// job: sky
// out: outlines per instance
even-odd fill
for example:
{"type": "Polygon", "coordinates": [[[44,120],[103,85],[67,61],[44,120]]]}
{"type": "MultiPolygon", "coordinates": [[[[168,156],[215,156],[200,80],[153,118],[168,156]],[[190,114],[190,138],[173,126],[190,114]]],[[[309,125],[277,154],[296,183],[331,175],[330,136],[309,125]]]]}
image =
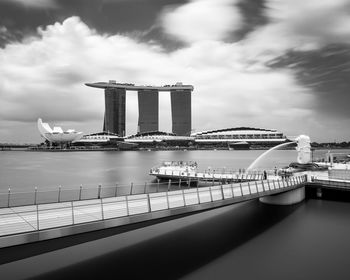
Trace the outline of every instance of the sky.
{"type": "MultiPolygon", "coordinates": [[[[350,141],[350,109],[350,0],[184,0],[0,0],[0,142],[35,143],[42,141],[35,123],[39,117],[51,125],[58,125],[66,129],[73,128],[86,134],[101,131],[104,111],[104,96],[102,90],[86,87],[83,83],[113,80],[140,85],[163,85],[181,82],[195,86],[192,98],[192,128],[197,131],[243,126],[278,129],[288,136],[304,134],[319,142],[350,141]]],[[[127,134],[136,133],[138,113],[136,92],[127,92],[127,134]]],[[[160,96],[160,131],[171,131],[170,108],[170,95],[162,92],[160,96]]]]}

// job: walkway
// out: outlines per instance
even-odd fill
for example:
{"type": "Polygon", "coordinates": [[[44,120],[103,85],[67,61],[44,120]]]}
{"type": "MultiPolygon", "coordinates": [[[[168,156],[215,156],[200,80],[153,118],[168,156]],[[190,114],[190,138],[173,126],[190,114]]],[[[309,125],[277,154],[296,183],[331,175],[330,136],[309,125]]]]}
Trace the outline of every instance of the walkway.
{"type": "MultiPolygon", "coordinates": [[[[293,176],[285,180],[269,180],[241,183],[219,185],[208,187],[193,188],[155,193],[132,195],[77,201],[13,207],[4,208],[0,208],[0,239],[9,236],[21,233],[34,232],[39,232],[43,230],[64,227],[69,227],[101,221],[106,221],[124,218],[118,225],[149,220],[161,217],[165,217],[208,209],[258,198],[264,196],[275,194],[302,187],[307,180],[306,176],[293,176]]],[[[0,247],[5,246],[1,242],[0,247]]]]}

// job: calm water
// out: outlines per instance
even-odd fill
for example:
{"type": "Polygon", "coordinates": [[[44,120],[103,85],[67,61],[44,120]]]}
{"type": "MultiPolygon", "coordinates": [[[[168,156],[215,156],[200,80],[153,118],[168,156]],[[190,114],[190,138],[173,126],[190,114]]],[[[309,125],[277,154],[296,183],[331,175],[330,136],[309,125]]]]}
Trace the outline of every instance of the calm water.
{"type": "MultiPolygon", "coordinates": [[[[122,184],[151,182],[154,178],[148,174],[150,168],[162,162],[172,160],[195,161],[199,164],[199,169],[213,168],[231,170],[236,170],[240,168],[247,168],[263,151],[154,151],[150,152],[146,151],[86,152],[40,152],[4,151],[0,152],[0,190],[6,190],[10,185],[12,189],[31,190],[36,186],[40,189],[54,188],[60,185],[67,187],[78,187],[81,183],[83,186],[112,185],[116,183],[122,184]]],[[[291,162],[296,160],[296,152],[291,150],[285,151],[273,151],[264,159],[260,163],[256,168],[270,168],[286,166],[291,162]]],[[[316,156],[326,153],[324,151],[316,151],[316,156]]]]}
{"type": "MultiPolygon", "coordinates": [[[[117,275],[123,279],[308,279],[349,279],[350,235],[350,202],[309,199],[295,206],[268,206],[255,201],[228,206],[89,242],[23,260],[3,266],[4,271],[30,276],[40,276],[44,279],[63,279],[75,275],[88,279],[97,278],[103,275],[117,275]],[[22,267],[31,267],[25,271],[22,267]]],[[[262,151],[200,151],[178,152],[160,151],[158,152],[115,152],[49,153],[21,152],[1,152],[0,174],[1,184],[5,189],[9,185],[25,188],[30,188],[34,185],[45,187],[60,184],[85,184],[123,182],[150,182],[153,178],[147,175],[149,168],[164,160],[196,160],[200,168],[215,167],[223,167],[236,169],[248,166],[262,151]]],[[[296,151],[276,151],[260,164],[261,168],[283,166],[296,159],[296,151]]]]}

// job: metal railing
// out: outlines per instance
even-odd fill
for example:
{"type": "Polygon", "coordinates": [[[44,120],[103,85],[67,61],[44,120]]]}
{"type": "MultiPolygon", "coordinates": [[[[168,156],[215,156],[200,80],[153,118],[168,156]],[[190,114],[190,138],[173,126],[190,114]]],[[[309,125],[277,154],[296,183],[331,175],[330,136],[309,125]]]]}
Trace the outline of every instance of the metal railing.
{"type": "Polygon", "coordinates": [[[3,192],[0,192],[0,209],[8,207],[23,206],[62,202],[66,202],[113,197],[138,194],[142,194],[173,190],[175,189],[188,188],[194,184],[198,186],[200,180],[185,180],[171,180],[163,181],[157,180],[157,182],[153,183],[146,182],[142,184],[136,184],[132,183],[128,184],[119,184],[111,185],[107,184],[103,185],[101,184],[94,186],[85,186],[81,185],[78,187],[71,187],[59,186],[55,188],[45,188],[41,189],[37,187],[30,191],[24,190],[25,191],[13,190],[10,185],[7,191],[3,192]]]}
{"type": "Polygon", "coordinates": [[[327,179],[311,178],[311,182],[315,184],[325,186],[328,188],[332,188],[345,189],[350,190],[350,181],[346,181],[327,179]]]}
{"type": "Polygon", "coordinates": [[[260,171],[251,171],[247,172],[237,171],[228,171],[208,170],[201,171],[187,170],[189,171],[183,170],[168,170],[164,168],[156,168],[158,167],[150,169],[150,175],[162,175],[172,177],[183,177],[198,178],[202,180],[204,179],[237,180],[259,180],[263,179],[264,174],[260,171]]]}
{"type": "Polygon", "coordinates": [[[183,189],[179,190],[172,190],[161,192],[128,195],[78,201],[62,202],[5,208],[0,209],[0,236],[46,229],[80,224],[90,222],[123,217],[182,207],[232,199],[232,203],[267,195],[277,193],[284,189],[293,189],[306,182],[306,176],[296,176],[283,180],[270,180],[250,182],[234,184],[223,184],[215,186],[183,189]]]}

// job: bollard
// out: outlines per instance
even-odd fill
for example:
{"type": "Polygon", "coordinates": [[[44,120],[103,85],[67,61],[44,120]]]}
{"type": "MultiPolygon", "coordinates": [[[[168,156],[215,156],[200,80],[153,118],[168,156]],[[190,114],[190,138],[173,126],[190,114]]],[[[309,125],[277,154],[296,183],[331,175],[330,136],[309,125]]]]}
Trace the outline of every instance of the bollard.
{"type": "Polygon", "coordinates": [[[34,205],[38,204],[37,203],[37,187],[35,187],[34,201],[34,205]]]}
{"type": "Polygon", "coordinates": [[[101,184],[99,184],[98,189],[98,199],[102,198],[101,197],[101,184]]]}
{"type": "Polygon", "coordinates": [[[59,185],[58,198],[58,202],[60,202],[61,192],[61,185],[59,185]]]}
{"type": "Polygon", "coordinates": [[[79,196],[79,202],[81,199],[82,189],[82,185],[80,185],[79,196]]]}

